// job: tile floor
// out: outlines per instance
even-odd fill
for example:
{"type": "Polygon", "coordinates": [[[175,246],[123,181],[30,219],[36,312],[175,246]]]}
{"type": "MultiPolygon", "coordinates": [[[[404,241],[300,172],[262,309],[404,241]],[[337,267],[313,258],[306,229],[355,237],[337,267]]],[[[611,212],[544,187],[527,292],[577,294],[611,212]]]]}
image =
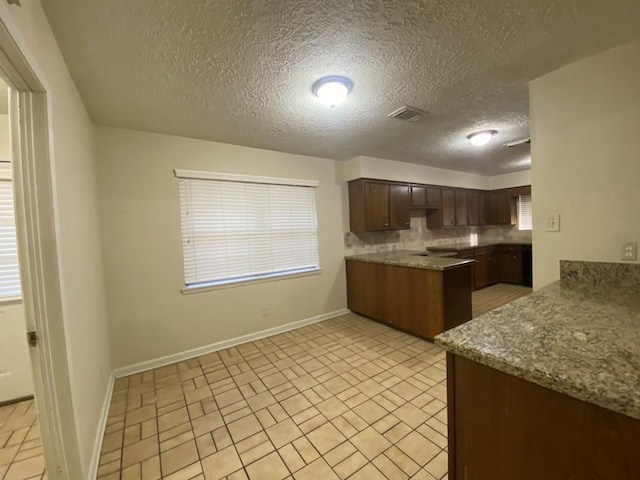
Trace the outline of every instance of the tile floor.
{"type": "MultiPolygon", "coordinates": [[[[98,473],[100,480],[193,480],[367,479],[405,479],[430,480],[447,478],[447,427],[445,354],[435,345],[352,314],[297,330],[117,380],[114,390],[98,473]]],[[[501,284],[473,293],[474,317],[529,293],[532,289],[501,284]]]]}
{"type": "Polygon", "coordinates": [[[249,479],[253,480],[308,479],[446,479],[447,467],[445,353],[432,344],[352,314],[289,332],[151,371],[116,380],[98,475],[101,480],[158,479],[178,480],[249,479]]]}
{"type": "Polygon", "coordinates": [[[25,401],[0,407],[0,480],[7,480],[46,479],[45,466],[35,408],[33,400],[25,401]]]}
{"type": "MultiPolygon", "coordinates": [[[[384,479],[446,479],[446,396],[443,352],[431,344],[354,315],[347,316],[117,381],[104,441],[99,474],[100,480],[159,479],[312,479],[317,478],[384,479]]],[[[0,407],[0,480],[46,479],[34,403],[30,400],[0,407]]],[[[531,292],[530,288],[500,284],[473,293],[473,318],[531,292]]]]}

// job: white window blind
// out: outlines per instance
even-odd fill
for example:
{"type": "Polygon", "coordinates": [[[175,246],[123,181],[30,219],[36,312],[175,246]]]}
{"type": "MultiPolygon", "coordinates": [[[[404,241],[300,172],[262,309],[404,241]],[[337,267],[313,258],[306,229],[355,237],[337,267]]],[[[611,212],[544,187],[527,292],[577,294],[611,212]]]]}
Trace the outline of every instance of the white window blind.
{"type": "Polygon", "coordinates": [[[532,230],[532,206],[531,195],[523,195],[518,197],[518,230],[532,230]]]}
{"type": "Polygon", "coordinates": [[[315,190],[312,186],[288,185],[283,183],[283,179],[272,179],[278,184],[268,183],[269,179],[258,179],[254,181],[242,181],[240,175],[238,180],[179,178],[185,282],[186,286],[203,286],[257,279],[319,269],[318,254],[315,190]]]}
{"type": "Polygon", "coordinates": [[[0,165],[0,299],[14,298],[21,296],[20,274],[18,264],[17,244],[14,209],[13,189],[11,180],[11,172],[9,164],[2,162],[0,165]]]}

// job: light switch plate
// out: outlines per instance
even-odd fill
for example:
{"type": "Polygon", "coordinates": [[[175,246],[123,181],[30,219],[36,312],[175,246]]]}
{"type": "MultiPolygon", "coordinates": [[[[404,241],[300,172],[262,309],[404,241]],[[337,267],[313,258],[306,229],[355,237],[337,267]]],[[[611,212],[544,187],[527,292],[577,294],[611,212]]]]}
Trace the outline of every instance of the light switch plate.
{"type": "Polygon", "coordinates": [[[637,261],[637,252],[638,242],[624,242],[622,245],[622,257],[621,255],[623,261],[637,261]]]}
{"type": "Polygon", "coordinates": [[[546,231],[549,232],[559,232],[560,230],[560,216],[561,215],[557,214],[556,215],[552,215],[547,217],[546,224],[546,231]]]}

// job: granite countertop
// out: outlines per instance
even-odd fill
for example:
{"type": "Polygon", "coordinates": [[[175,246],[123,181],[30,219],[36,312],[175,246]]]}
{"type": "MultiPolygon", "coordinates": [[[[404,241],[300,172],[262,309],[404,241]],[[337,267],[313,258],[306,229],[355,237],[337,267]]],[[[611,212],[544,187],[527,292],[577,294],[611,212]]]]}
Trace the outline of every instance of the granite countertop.
{"type": "Polygon", "coordinates": [[[466,242],[428,247],[428,251],[458,251],[466,249],[487,247],[501,245],[532,245],[532,242],[514,241],[496,241],[494,242],[475,242],[477,243],[466,242]]]}
{"type": "Polygon", "coordinates": [[[440,255],[420,256],[426,252],[422,251],[398,250],[400,251],[395,251],[357,255],[345,256],[346,259],[373,263],[377,263],[441,271],[473,263],[476,260],[469,260],[454,258],[449,258],[440,255]]]}
{"type": "Polygon", "coordinates": [[[435,342],[453,353],[551,389],[640,420],[640,283],[614,285],[601,280],[590,270],[586,275],[574,269],[561,280],[536,292],[437,336],[435,342]]]}

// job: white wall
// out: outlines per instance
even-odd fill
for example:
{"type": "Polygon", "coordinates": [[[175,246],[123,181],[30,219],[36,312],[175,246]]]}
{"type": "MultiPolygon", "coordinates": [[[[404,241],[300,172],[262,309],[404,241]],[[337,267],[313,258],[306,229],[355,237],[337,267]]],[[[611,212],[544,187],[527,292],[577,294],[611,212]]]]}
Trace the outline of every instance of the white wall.
{"type": "Polygon", "coordinates": [[[345,308],[346,300],[342,222],[341,181],[336,174],[336,161],[164,135],[103,127],[97,127],[97,137],[103,242],[112,351],[115,366],[122,367],[207,345],[345,308]],[[319,180],[317,195],[321,275],[310,276],[185,295],[180,292],[184,284],[178,188],[178,182],[172,172],[173,168],[319,180]],[[269,316],[261,317],[262,306],[269,308],[269,316]]]}
{"type": "Polygon", "coordinates": [[[398,161],[364,156],[359,156],[345,162],[342,168],[345,181],[360,178],[371,178],[397,181],[421,183],[466,188],[489,189],[489,177],[480,175],[398,161]]]}
{"type": "Polygon", "coordinates": [[[640,202],[640,74],[640,42],[635,42],[606,52],[568,66],[531,82],[530,99],[533,168],[532,181],[534,204],[534,287],[539,288],[559,278],[559,259],[619,262],[622,241],[640,241],[640,224],[638,213],[640,202]],[[558,212],[561,216],[561,231],[556,233],[545,232],[545,218],[558,212]]]}
{"type": "Polygon", "coordinates": [[[489,181],[489,189],[494,190],[526,185],[531,185],[531,170],[526,170],[493,176],[488,177],[489,181]]]}
{"type": "Polygon", "coordinates": [[[63,310],[75,423],[83,473],[87,474],[103,402],[107,390],[111,368],[101,254],[100,229],[98,218],[97,177],[95,157],[94,128],[75,88],[39,2],[35,1],[23,1],[21,7],[4,5],[0,6],[0,16],[11,32],[17,44],[46,88],[49,102],[50,140],[54,186],[54,205],[57,216],[57,242],[61,284],[63,291],[63,310]]]}

